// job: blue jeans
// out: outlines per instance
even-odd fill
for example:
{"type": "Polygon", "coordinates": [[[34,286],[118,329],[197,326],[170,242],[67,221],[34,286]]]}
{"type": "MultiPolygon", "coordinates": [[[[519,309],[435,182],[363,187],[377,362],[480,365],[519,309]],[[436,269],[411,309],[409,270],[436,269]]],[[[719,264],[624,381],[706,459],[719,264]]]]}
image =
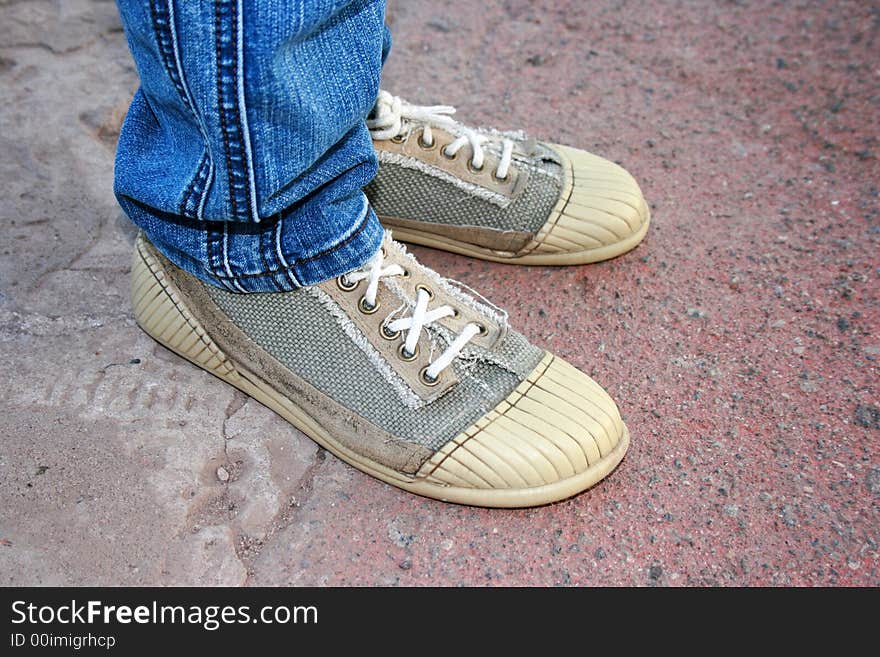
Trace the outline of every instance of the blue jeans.
{"type": "Polygon", "coordinates": [[[364,120],[376,100],[381,69],[391,41],[384,23],[385,0],[117,0],[121,16],[141,83],[122,127],[116,156],[115,193],[124,211],[171,261],[206,282],[237,292],[283,291],[320,282],[360,266],[379,248],[383,230],[361,190],[377,172],[377,162],[364,120]]]}

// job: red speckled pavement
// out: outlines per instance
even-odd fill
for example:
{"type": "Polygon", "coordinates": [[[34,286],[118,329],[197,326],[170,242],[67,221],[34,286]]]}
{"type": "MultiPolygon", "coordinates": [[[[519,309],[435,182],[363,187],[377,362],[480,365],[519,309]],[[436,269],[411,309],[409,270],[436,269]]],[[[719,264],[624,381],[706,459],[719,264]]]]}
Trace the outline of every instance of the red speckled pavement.
{"type": "MultiPolygon", "coordinates": [[[[622,164],[637,177],[652,208],[652,227],[639,249],[608,263],[570,268],[513,267],[476,261],[424,248],[412,249],[428,265],[471,286],[509,310],[515,327],[592,375],[613,394],[633,435],[630,452],[618,470],[588,493],[549,507],[518,511],[474,509],[417,498],[362,475],[322,452],[267,411],[140,337],[124,305],[124,283],[114,282],[127,263],[131,233],[123,220],[64,225],[96,236],[56,264],[24,261],[38,227],[16,225],[23,248],[3,254],[3,272],[20,271],[18,288],[3,284],[2,350],[31,353],[6,398],[7,420],[22,428],[5,451],[0,489],[9,506],[0,515],[0,566],[17,567],[4,583],[77,583],[426,585],[880,585],[880,391],[877,384],[880,332],[880,165],[880,10],[863,2],[398,1],[388,11],[396,41],[382,86],[416,103],[452,103],[466,122],[514,130],[592,150],[622,164]],[[74,344],[68,359],[86,391],[69,382],[47,383],[37,355],[74,344]],[[73,284],[112,290],[97,308],[62,297],[73,284]],[[146,396],[150,383],[171,380],[179,397],[146,396]],[[46,448],[60,426],[77,438],[46,448]],[[97,403],[107,411],[98,421],[84,408],[97,403]],[[99,437],[109,446],[92,448],[87,437],[99,437]],[[49,520],[16,522],[25,513],[49,520]]],[[[135,83],[120,36],[110,26],[98,41],[70,54],[4,52],[2,79],[15,79],[16,98],[33,98],[38,58],[97,57],[110,50],[116,67],[102,77],[122,81],[78,109],[83,140],[94,141],[92,208],[116,218],[109,189],[114,121],[135,83]]],[[[0,207],[32,220],[48,212],[33,194],[0,207]]],[[[19,149],[14,157],[34,168],[60,166],[19,149]]],[[[5,140],[14,118],[4,107],[5,140]]],[[[104,29],[92,19],[81,31],[104,29]]]]}

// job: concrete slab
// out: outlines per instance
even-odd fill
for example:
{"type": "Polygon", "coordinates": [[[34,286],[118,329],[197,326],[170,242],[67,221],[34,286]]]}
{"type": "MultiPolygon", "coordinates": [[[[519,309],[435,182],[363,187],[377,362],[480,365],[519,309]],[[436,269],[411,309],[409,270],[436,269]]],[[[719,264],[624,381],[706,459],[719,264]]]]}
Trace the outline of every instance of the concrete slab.
{"type": "Polygon", "coordinates": [[[880,572],[880,397],[878,393],[880,76],[876,63],[880,23],[876,10],[861,2],[762,3],[397,1],[387,16],[397,39],[382,86],[416,102],[454,104],[465,119],[585,147],[623,163],[638,177],[653,208],[653,228],[639,250],[607,264],[563,269],[506,267],[415,248],[425,263],[482,291],[510,310],[513,322],[537,343],[556,351],[600,380],[618,400],[634,438],[630,453],[616,474],[588,493],[558,505],[521,512],[472,509],[416,498],[368,478],[336,460],[267,410],[149,341],[134,324],[126,305],[131,231],[112,197],[112,159],[118,126],[137,81],[112,2],[80,0],[0,4],[0,172],[4,193],[0,206],[0,358],[10,366],[0,390],[4,413],[0,417],[0,580],[1,584],[594,585],[879,585],[880,572]]]}

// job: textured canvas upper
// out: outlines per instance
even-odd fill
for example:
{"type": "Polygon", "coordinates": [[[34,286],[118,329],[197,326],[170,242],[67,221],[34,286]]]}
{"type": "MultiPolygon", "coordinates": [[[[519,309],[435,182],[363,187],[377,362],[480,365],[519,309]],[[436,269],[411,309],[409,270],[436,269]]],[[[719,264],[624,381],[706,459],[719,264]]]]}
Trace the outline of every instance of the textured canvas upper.
{"type": "MultiPolygon", "coordinates": [[[[211,286],[205,286],[212,299],[237,326],[268,353],[296,374],[324,393],[394,436],[436,450],[503,400],[538,364],[544,352],[528,343],[522,335],[510,330],[492,350],[470,349],[452,365],[460,382],[438,399],[415,409],[408,406],[363,350],[347,335],[340,322],[312,287],[287,293],[233,294],[211,286]]],[[[442,333],[428,326],[432,338],[445,348],[446,339],[442,333]]]]}
{"type": "Polygon", "coordinates": [[[549,148],[539,144],[533,146],[535,153],[532,157],[516,159],[514,166],[527,168],[530,175],[526,186],[512,202],[502,207],[442,178],[420,170],[380,159],[379,170],[375,178],[364,190],[376,213],[382,217],[417,219],[421,221],[458,226],[476,226],[500,230],[520,231],[535,234],[545,222],[560,197],[563,173],[557,157],[549,148]]]}

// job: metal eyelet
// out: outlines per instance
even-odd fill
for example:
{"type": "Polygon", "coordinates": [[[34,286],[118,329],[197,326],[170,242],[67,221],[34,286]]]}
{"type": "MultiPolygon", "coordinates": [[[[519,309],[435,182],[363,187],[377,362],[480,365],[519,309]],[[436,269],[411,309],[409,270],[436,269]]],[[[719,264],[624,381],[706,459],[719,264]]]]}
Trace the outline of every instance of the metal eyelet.
{"type": "Polygon", "coordinates": [[[508,181],[510,177],[509,171],[504,177],[499,177],[497,174],[497,169],[492,171],[492,177],[495,181],[500,183],[504,183],[508,181]]]}
{"type": "Polygon", "coordinates": [[[406,136],[402,135],[396,135],[389,140],[393,143],[400,144],[405,142],[406,140],[406,136]]]}
{"type": "Polygon", "coordinates": [[[347,292],[351,291],[357,288],[360,282],[361,281],[352,282],[348,282],[345,274],[344,274],[337,277],[336,280],[337,287],[341,290],[347,292]]]}
{"type": "Polygon", "coordinates": [[[371,306],[367,305],[365,296],[362,296],[359,301],[358,306],[359,310],[364,314],[370,315],[377,311],[381,304],[377,298],[375,304],[371,306]]]}
{"type": "Polygon", "coordinates": [[[397,351],[398,357],[402,360],[406,362],[411,362],[417,359],[419,355],[419,347],[420,346],[416,345],[415,351],[411,354],[407,352],[405,347],[405,343],[402,343],[399,347],[397,351]]]}
{"type": "Polygon", "coordinates": [[[446,159],[453,160],[457,159],[458,155],[460,151],[456,151],[456,153],[454,154],[449,154],[446,147],[444,147],[441,151],[442,156],[446,158],[446,159]]]}
{"type": "Polygon", "coordinates": [[[419,375],[422,383],[427,386],[432,387],[437,385],[440,381],[441,375],[439,375],[435,378],[431,378],[427,376],[428,366],[422,368],[419,375]]]}
{"type": "Polygon", "coordinates": [[[418,138],[418,145],[424,150],[433,150],[437,144],[437,140],[433,139],[430,144],[425,141],[423,137],[425,133],[421,133],[418,138]]]}
{"type": "Polygon", "coordinates": [[[431,290],[426,286],[422,284],[420,284],[415,286],[416,294],[420,290],[424,290],[428,295],[429,299],[433,299],[434,298],[434,294],[432,290],[431,290]]]}
{"type": "Polygon", "coordinates": [[[403,268],[403,273],[399,276],[404,279],[409,279],[411,276],[409,269],[403,268]]]}
{"type": "Polygon", "coordinates": [[[380,333],[381,337],[387,340],[394,340],[400,336],[401,331],[390,331],[387,325],[387,318],[386,322],[381,325],[380,329],[380,333]]]}
{"type": "Polygon", "coordinates": [[[476,323],[477,328],[478,326],[479,331],[478,335],[483,336],[487,335],[489,332],[488,328],[483,324],[481,323],[476,323]]]}
{"type": "Polygon", "coordinates": [[[453,312],[452,318],[459,318],[461,313],[460,312],[457,308],[452,308],[453,312]]]}
{"type": "Polygon", "coordinates": [[[480,166],[479,168],[474,165],[472,159],[469,159],[467,163],[467,167],[470,172],[476,174],[481,174],[485,169],[485,164],[480,166]]]}

